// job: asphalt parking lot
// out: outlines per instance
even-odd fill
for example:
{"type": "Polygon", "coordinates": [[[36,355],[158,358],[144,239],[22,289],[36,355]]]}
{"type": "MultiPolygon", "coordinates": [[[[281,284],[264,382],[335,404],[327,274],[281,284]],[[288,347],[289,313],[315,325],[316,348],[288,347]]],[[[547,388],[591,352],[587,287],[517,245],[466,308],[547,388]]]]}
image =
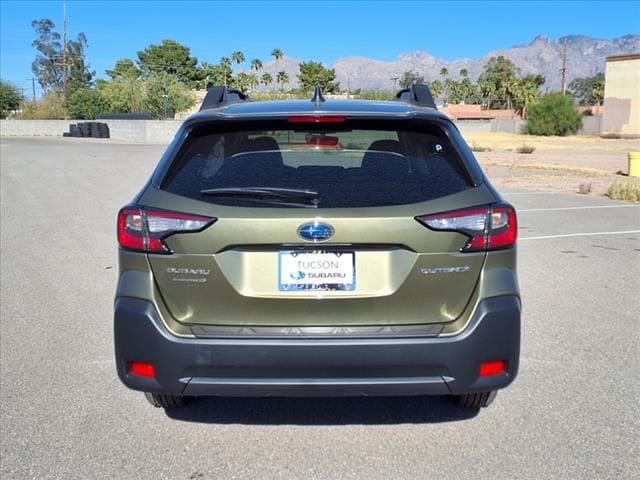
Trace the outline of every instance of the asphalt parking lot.
{"type": "Polygon", "coordinates": [[[640,473],[640,346],[640,206],[598,198],[547,192],[502,191],[520,212],[519,269],[523,299],[523,343],[520,376],[511,387],[500,393],[492,406],[479,412],[459,410],[443,398],[339,399],[197,399],[180,412],[169,414],[149,406],[141,394],[126,389],[117,379],[113,360],[112,303],[117,276],[115,217],[118,208],[130,200],[149,175],[164,147],[157,145],[124,145],[103,140],[2,138],[0,150],[1,196],[0,449],[2,479],[165,479],[290,478],[347,479],[432,478],[515,479],[632,479],[640,473]]]}

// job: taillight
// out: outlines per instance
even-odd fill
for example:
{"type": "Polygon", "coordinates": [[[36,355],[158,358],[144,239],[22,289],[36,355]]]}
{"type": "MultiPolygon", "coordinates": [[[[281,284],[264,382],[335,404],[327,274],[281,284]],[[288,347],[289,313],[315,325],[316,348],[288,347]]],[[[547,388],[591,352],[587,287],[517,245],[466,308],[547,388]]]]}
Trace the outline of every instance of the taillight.
{"type": "Polygon", "coordinates": [[[119,211],[117,228],[118,240],[121,247],[128,250],[168,254],[174,253],[163,240],[174,233],[185,233],[201,231],[216,220],[215,218],[137,207],[124,207],[119,211]]]}
{"type": "Polygon", "coordinates": [[[449,231],[461,233],[469,237],[469,239],[461,251],[466,252],[493,250],[510,247],[515,244],[517,237],[517,220],[514,208],[507,204],[498,204],[496,205],[455,211],[432,215],[416,217],[417,220],[432,230],[441,231],[449,231]]]}

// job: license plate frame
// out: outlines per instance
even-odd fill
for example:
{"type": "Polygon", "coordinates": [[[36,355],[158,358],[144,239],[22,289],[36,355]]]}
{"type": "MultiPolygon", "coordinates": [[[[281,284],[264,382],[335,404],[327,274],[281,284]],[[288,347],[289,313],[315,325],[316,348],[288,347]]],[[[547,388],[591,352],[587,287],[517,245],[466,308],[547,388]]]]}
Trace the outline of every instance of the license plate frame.
{"type": "Polygon", "coordinates": [[[320,292],[343,291],[354,291],[356,287],[356,259],[355,250],[344,251],[318,249],[314,250],[279,250],[278,255],[278,277],[277,282],[278,290],[282,292],[320,292]],[[294,268],[294,263],[299,264],[294,268]]]}

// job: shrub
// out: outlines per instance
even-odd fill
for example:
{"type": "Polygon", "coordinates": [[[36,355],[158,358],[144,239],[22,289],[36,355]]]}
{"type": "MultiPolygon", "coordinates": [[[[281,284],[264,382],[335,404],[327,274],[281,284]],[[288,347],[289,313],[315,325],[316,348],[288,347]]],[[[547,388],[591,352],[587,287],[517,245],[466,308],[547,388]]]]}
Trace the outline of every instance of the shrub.
{"type": "Polygon", "coordinates": [[[474,152],[484,152],[491,151],[493,150],[489,147],[485,147],[478,144],[474,141],[470,146],[470,149],[474,152]]]}
{"type": "Polygon", "coordinates": [[[534,152],[535,151],[535,147],[524,144],[523,145],[517,148],[516,150],[518,153],[525,154],[530,154],[534,152]]]}
{"type": "Polygon", "coordinates": [[[98,91],[94,89],[86,89],[82,88],[75,91],[69,96],[67,105],[68,113],[72,119],[85,119],[90,120],[95,119],[96,115],[108,112],[108,107],[106,101],[103,99],[98,91]]]}
{"type": "Polygon", "coordinates": [[[636,202],[640,202],[640,185],[636,184],[626,183],[620,183],[616,182],[611,185],[608,189],[605,195],[612,199],[620,200],[624,200],[636,202]]]}
{"type": "Polygon", "coordinates": [[[552,136],[550,135],[565,136],[569,134],[574,134],[582,127],[582,117],[577,111],[574,99],[572,97],[558,93],[553,93],[545,96],[540,101],[529,108],[528,118],[524,133],[535,135],[552,136]]]}
{"type": "Polygon", "coordinates": [[[20,118],[24,119],[35,120],[65,119],[67,113],[64,105],[64,101],[58,91],[54,90],[51,90],[36,103],[31,103],[25,104],[20,118]]]}
{"type": "Polygon", "coordinates": [[[354,98],[358,99],[367,100],[382,100],[384,101],[393,100],[394,95],[391,91],[375,90],[364,90],[354,95],[354,98]]]}

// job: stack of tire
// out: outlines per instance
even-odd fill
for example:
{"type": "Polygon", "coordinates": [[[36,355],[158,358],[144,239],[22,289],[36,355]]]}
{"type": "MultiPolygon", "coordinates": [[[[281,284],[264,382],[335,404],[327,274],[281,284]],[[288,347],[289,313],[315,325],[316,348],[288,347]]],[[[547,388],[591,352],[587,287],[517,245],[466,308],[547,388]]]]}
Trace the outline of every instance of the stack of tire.
{"type": "Polygon", "coordinates": [[[110,133],[108,124],[100,122],[80,122],[76,124],[70,124],[69,132],[63,132],[63,137],[92,138],[110,138],[110,133]]]}

